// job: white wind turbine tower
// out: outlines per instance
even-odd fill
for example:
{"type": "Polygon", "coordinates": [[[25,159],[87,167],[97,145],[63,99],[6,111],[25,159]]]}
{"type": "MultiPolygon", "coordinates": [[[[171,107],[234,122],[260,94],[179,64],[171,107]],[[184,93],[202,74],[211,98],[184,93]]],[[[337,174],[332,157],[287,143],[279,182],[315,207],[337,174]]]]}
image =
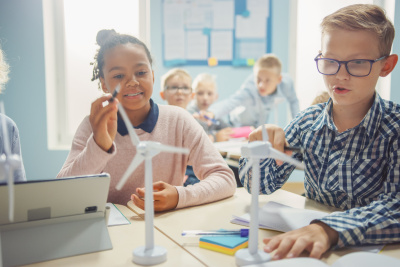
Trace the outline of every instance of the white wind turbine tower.
{"type": "Polygon", "coordinates": [[[7,127],[5,118],[4,103],[0,101],[0,112],[4,115],[1,119],[4,149],[4,153],[0,157],[0,181],[6,180],[8,186],[9,204],[9,221],[12,222],[14,221],[14,171],[19,168],[21,164],[21,160],[19,155],[11,153],[10,141],[6,127],[7,127]]]}
{"type": "MultiPolygon", "coordinates": [[[[235,255],[237,265],[242,266],[270,261],[270,255],[262,250],[258,250],[258,245],[259,209],[258,198],[260,187],[260,160],[266,158],[271,158],[285,161],[294,165],[301,169],[305,169],[304,164],[293,158],[273,148],[271,143],[268,140],[268,135],[264,124],[262,124],[262,141],[255,141],[242,146],[241,149],[241,156],[248,158],[248,161],[240,172],[239,177],[242,177],[251,167],[252,169],[251,194],[252,198],[250,210],[250,221],[249,244],[248,248],[245,248],[237,251],[235,255]]],[[[261,112],[259,116],[264,116],[261,112]]]]}
{"type": "MultiPolygon", "coordinates": [[[[148,141],[140,141],[134,130],[130,121],[122,105],[119,102],[118,108],[127,128],[130,137],[137,150],[136,154],[128,168],[116,187],[117,190],[120,190],[137,167],[144,161],[145,163],[145,229],[146,241],[145,245],[134,249],[132,253],[133,257],[132,261],[138,264],[147,265],[154,265],[164,262],[167,258],[167,250],[163,247],[154,245],[154,229],[153,224],[154,214],[153,191],[152,162],[152,158],[161,152],[189,154],[189,150],[186,148],[181,148],[164,145],[158,142],[148,141]]],[[[118,85],[113,95],[114,96],[120,91],[120,85],[118,85]]]]}

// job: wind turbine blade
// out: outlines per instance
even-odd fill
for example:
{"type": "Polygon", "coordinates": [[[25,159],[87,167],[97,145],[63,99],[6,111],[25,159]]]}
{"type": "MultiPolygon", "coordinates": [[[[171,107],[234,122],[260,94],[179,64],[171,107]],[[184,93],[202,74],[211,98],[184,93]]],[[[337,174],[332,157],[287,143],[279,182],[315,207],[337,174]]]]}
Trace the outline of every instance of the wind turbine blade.
{"type": "Polygon", "coordinates": [[[118,190],[121,190],[125,184],[127,180],[136,168],[143,162],[144,158],[141,154],[137,153],[136,155],[127,169],[123,176],[120,180],[116,186],[117,191],[118,190]]]}
{"type": "Polygon", "coordinates": [[[148,143],[147,146],[152,147],[150,148],[156,149],[160,151],[166,152],[177,153],[185,154],[189,154],[189,149],[181,147],[177,147],[165,145],[160,143],[148,143]]]}
{"type": "Polygon", "coordinates": [[[7,158],[11,153],[9,135],[8,137],[8,132],[6,128],[7,126],[6,127],[5,113],[4,104],[1,100],[0,105],[0,112],[5,116],[1,116],[2,130],[4,141],[4,151],[7,158]]]}
{"type": "Polygon", "coordinates": [[[305,167],[304,163],[301,162],[279,151],[271,147],[270,150],[270,156],[268,157],[272,158],[286,162],[296,166],[297,167],[303,170],[305,169],[305,167]]]}
{"type": "Polygon", "coordinates": [[[118,104],[119,110],[119,111],[123,119],[133,144],[136,146],[138,145],[140,141],[137,135],[136,134],[134,129],[122,105],[120,103],[118,104]]]}
{"type": "Polygon", "coordinates": [[[248,160],[245,166],[240,170],[239,177],[243,177],[246,172],[252,167],[253,161],[251,158],[248,158],[248,160]]]}
{"type": "Polygon", "coordinates": [[[265,127],[265,124],[262,124],[262,138],[264,142],[268,142],[269,138],[268,134],[265,127]]]}

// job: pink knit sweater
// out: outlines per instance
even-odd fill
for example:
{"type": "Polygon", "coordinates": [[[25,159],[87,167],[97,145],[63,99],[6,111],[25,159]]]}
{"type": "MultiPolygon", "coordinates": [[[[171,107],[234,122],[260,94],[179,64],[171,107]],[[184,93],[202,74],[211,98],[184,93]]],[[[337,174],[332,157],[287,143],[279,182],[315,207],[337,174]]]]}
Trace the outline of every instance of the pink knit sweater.
{"type": "MultiPolygon", "coordinates": [[[[159,105],[159,115],[158,120],[152,132],[148,133],[140,129],[135,129],[136,133],[141,141],[154,141],[173,146],[189,148],[190,154],[186,155],[161,152],[153,158],[153,181],[163,181],[175,186],[179,195],[179,200],[176,208],[179,208],[207,203],[222,199],[233,195],[237,186],[233,173],[209,139],[202,128],[188,112],[178,107],[172,106],[159,105]],[[196,175],[202,182],[183,188],[183,179],[187,165],[192,165],[196,175]]],[[[136,154],[136,149],[132,144],[129,135],[122,136],[117,132],[114,142],[114,150],[111,154],[104,151],[94,142],[92,129],[87,116],[80,125],[75,135],[69,155],[57,177],[62,177],[95,174],[105,172],[110,174],[111,182],[109,191],[108,202],[125,205],[130,199],[131,194],[135,193],[136,188],[144,187],[144,162],[135,170],[121,191],[116,190],[115,187],[136,154]]]]}

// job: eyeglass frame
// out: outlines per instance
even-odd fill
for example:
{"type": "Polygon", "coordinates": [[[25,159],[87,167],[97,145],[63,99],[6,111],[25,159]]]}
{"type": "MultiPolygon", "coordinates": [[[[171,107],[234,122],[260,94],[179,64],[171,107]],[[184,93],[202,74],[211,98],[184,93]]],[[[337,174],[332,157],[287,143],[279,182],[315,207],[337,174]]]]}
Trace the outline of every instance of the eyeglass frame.
{"type": "Polygon", "coordinates": [[[371,72],[372,68],[372,66],[374,63],[379,61],[388,57],[388,55],[386,55],[374,60],[364,59],[354,59],[346,61],[340,61],[335,59],[329,58],[317,58],[323,54],[321,53],[319,53],[314,59],[315,63],[316,61],[316,66],[319,73],[323,75],[336,75],[339,71],[343,63],[349,75],[356,77],[364,77],[368,76],[371,72]],[[370,69],[367,75],[354,75],[351,73],[350,72],[348,68],[348,63],[352,61],[358,61],[356,60],[361,60],[366,61],[370,63],[370,69]],[[331,60],[336,62],[339,64],[338,68],[336,72],[332,74],[326,74],[321,72],[318,67],[318,61],[323,59],[324,60],[331,60]]]}
{"type": "Polygon", "coordinates": [[[193,89],[192,87],[188,87],[184,86],[180,87],[181,86],[166,86],[165,85],[164,90],[172,91],[170,90],[175,90],[175,92],[170,92],[174,94],[178,93],[178,90],[181,90],[183,94],[190,95],[188,94],[192,93],[193,89]]]}

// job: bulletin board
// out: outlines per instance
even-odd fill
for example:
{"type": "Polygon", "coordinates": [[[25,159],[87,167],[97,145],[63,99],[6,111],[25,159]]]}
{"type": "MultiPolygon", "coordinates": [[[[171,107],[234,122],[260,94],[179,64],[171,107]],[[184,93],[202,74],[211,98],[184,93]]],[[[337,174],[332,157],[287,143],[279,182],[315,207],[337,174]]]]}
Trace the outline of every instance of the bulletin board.
{"type": "Polygon", "coordinates": [[[220,65],[243,66],[252,66],[257,59],[264,54],[271,52],[271,11],[272,5],[271,0],[163,0],[162,24],[162,34],[163,60],[164,66],[169,67],[183,65],[216,66],[220,65]]]}

